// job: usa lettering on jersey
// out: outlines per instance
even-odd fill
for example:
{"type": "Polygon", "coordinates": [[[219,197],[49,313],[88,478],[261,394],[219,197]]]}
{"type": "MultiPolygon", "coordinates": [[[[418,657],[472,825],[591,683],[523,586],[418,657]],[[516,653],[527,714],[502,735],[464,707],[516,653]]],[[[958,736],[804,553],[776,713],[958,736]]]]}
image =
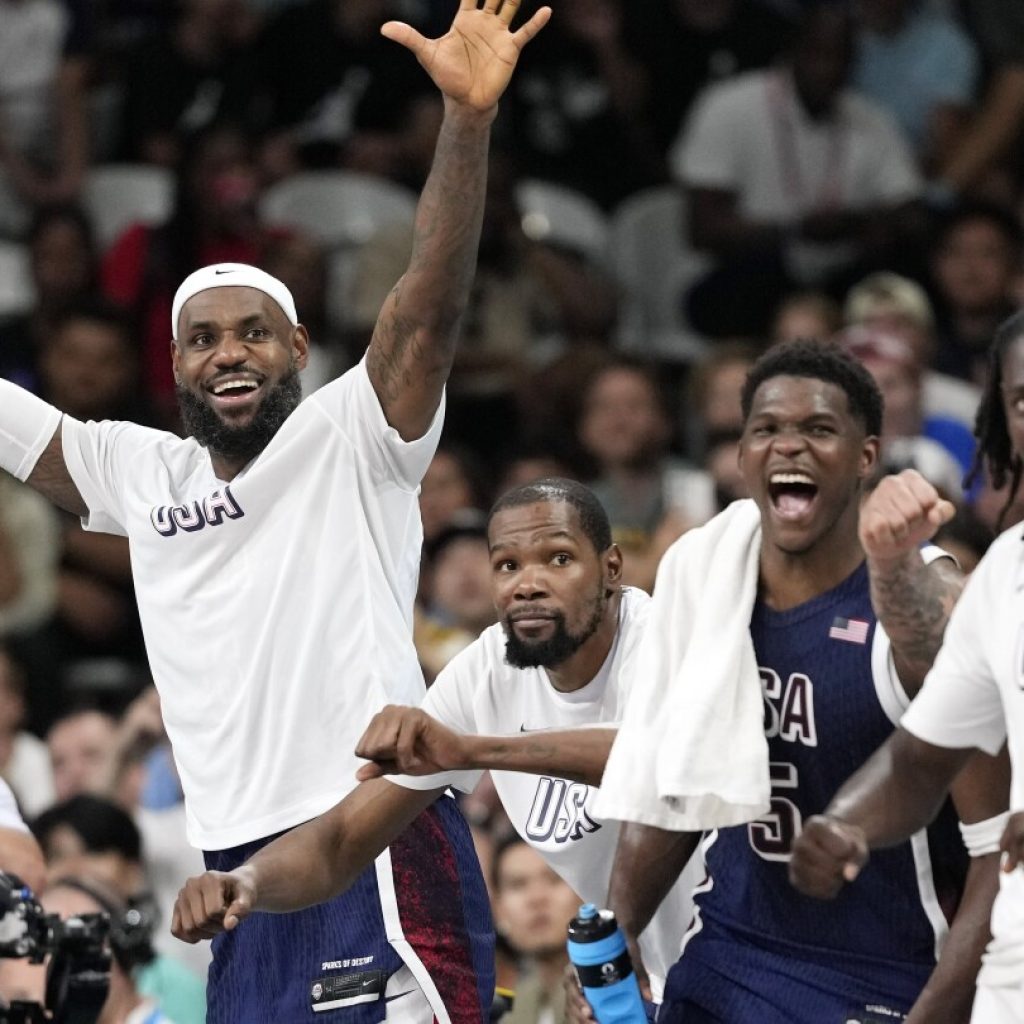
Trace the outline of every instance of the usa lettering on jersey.
{"type": "Polygon", "coordinates": [[[784,683],[778,673],[771,669],[761,667],[760,672],[764,705],[764,728],[767,739],[778,737],[784,741],[797,742],[810,747],[817,747],[817,736],[814,709],[814,688],[811,679],[803,673],[792,673],[784,683]]]}
{"type": "Polygon", "coordinates": [[[583,835],[595,832],[602,826],[590,817],[585,808],[590,792],[590,787],[583,783],[542,776],[540,776],[525,828],[526,837],[533,842],[542,843],[551,840],[557,843],[562,843],[579,840],[583,835]]]}
{"type": "Polygon", "coordinates": [[[172,506],[154,506],[151,511],[151,522],[155,530],[164,537],[174,536],[179,530],[190,533],[198,531],[208,526],[218,526],[226,520],[233,520],[244,516],[244,512],[231,492],[230,487],[226,486],[201,499],[187,504],[172,506]]]}

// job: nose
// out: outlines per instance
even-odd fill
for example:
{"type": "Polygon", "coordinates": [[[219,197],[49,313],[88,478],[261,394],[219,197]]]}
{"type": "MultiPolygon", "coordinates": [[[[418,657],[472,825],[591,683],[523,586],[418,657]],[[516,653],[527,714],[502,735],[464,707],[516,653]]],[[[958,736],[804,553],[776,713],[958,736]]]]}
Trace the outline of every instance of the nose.
{"type": "Polygon", "coordinates": [[[803,450],[806,445],[806,440],[801,431],[794,429],[785,429],[778,432],[773,439],[773,449],[781,455],[789,456],[803,450]]]}
{"type": "Polygon", "coordinates": [[[526,601],[538,600],[548,595],[548,589],[543,571],[539,568],[529,567],[522,570],[517,577],[514,593],[516,599],[526,601]]]}
{"type": "Polygon", "coordinates": [[[216,365],[220,367],[228,367],[237,365],[244,362],[247,356],[247,350],[240,337],[233,332],[227,330],[221,337],[217,343],[213,358],[216,365]]]}

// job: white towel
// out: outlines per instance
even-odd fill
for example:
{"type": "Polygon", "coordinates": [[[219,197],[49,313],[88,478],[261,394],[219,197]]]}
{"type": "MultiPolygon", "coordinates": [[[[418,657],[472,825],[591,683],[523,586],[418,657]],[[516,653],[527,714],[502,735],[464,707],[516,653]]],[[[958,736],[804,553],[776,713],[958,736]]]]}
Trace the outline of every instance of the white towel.
{"type": "Polygon", "coordinates": [[[768,747],[764,732],[762,692],[749,626],[757,593],[761,539],[760,513],[752,500],[736,501],[702,527],[685,533],[666,553],[658,569],[655,590],[625,712],[604,773],[594,812],[600,817],[639,822],[677,831],[696,831],[739,824],[762,817],[769,811],[770,789],[768,747]]]}

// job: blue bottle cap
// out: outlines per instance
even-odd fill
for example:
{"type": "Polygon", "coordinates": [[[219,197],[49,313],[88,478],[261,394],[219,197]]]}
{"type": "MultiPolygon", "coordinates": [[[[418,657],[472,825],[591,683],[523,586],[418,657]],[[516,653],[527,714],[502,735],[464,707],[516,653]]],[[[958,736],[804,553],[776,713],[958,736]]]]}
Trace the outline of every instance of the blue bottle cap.
{"type": "Polygon", "coordinates": [[[593,903],[586,903],[581,906],[578,915],[579,919],[584,920],[588,920],[598,916],[598,909],[593,903]]]}

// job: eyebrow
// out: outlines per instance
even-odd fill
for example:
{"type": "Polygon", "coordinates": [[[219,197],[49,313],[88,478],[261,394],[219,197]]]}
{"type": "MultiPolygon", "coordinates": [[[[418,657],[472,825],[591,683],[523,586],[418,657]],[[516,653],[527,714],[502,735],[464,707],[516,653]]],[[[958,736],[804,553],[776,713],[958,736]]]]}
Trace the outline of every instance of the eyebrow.
{"type": "MultiPolygon", "coordinates": [[[[206,320],[201,320],[187,324],[187,332],[192,332],[198,330],[207,330],[219,326],[218,321],[206,320]]],[[[266,320],[265,314],[259,313],[255,313],[244,317],[237,321],[237,325],[243,327],[247,327],[266,320]]]]}
{"type": "MultiPolygon", "coordinates": [[[[577,536],[570,531],[563,529],[555,529],[535,539],[532,538],[528,543],[540,543],[567,540],[575,544],[579,542],[577,536]]],[[[489,550],[492,554],[509,547],[516,548],[524,546],[513,542],[499,542],[489,546],[489,550]]]]}

